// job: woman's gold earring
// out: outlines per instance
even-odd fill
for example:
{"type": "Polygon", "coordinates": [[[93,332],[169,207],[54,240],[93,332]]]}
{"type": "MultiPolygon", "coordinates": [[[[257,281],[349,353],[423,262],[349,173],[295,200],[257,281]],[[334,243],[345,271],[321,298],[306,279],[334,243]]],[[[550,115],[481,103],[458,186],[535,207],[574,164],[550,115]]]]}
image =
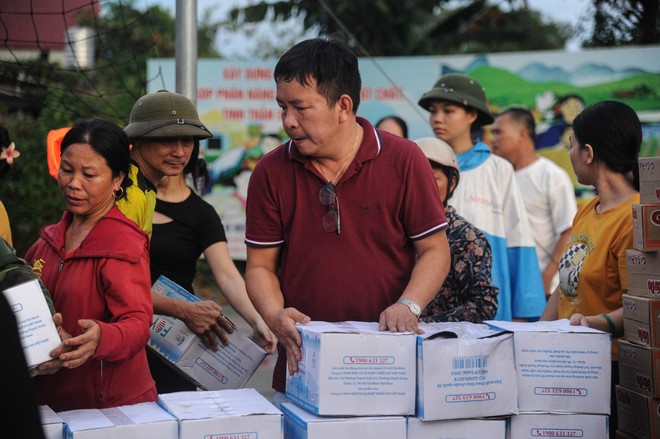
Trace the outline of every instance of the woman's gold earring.
{"type": "Polygon", "coordinates": [[[124,189],[125,188],[121,187],[119,189],[113,192],[114,198],[117,200],[123,198],[124,194],[124,189]]]}

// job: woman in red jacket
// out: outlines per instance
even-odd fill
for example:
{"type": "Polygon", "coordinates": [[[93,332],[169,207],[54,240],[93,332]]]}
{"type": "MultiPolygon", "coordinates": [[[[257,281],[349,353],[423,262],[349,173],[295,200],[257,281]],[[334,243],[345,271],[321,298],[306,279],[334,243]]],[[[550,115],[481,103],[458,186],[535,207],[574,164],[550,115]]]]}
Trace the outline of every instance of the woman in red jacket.
{"type": "Polygon", "coordinates": [[[85,408],[103,408],[157,400],[155,385],[149,371],[144,348],[149,338],[152,318],[149,265],[149,249],[147,235],[115,207],[115,199],[121,198],[132,183],[126,176],[129,168],[129,141],[125,133],[113,123],[101,120],[91,120],[76,124],[62,140],[58,184],[67,209],[60,222],[42,229],[39,239],[26,254],[26,258],[51,293],[55,307],[63,316],[63,328],[73,337],[64,340],[62,347],[54,351],[55,359],[37,369],[37,385],[41,403],[48,405],[56,411],[85,408]]]}

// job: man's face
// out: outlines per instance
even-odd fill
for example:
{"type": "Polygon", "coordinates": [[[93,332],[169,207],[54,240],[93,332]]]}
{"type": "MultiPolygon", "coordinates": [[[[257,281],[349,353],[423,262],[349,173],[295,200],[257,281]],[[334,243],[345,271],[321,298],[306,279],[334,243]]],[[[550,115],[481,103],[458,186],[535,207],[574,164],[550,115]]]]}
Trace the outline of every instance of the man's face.
{"type": "MultiPolygon", "coordinates": [[[[152,175],[159,180],[165,176],[175,176],[182,173],[191,156],[194,145],[194,140],[190,137],[168,137],[166,138],[148,138],[140,139],[136,144],[139,154],[142,159],[141,166],[145,166],[149,169],[142,169],[146,176],[152,175]]],[[[159,181],[152,181],[156,185],[159,181]]]]}
{"type": "Polygon", "coordinates": [[[295,141],[296,146],[303,155],[319,158],[323,158],[328,149],[324,147],[331,143],[340,122],[340,106],[339,102],[330,107],[325,97],[318,93],[315,79],[310,79],[309,85],[304,85],[295,80],[287,82],[282,80],[277,83],[276,99],[281,111],[282,125],[288,137],[295,141]]]}
{"type": "Polygon", "coordinates": [[[513,122],[508,114],[497,116],[491,128],[492,144],[493,152],[497,155],[511,161],[519,148],[519,144],[522,134],[522,126],[513,122]]]}

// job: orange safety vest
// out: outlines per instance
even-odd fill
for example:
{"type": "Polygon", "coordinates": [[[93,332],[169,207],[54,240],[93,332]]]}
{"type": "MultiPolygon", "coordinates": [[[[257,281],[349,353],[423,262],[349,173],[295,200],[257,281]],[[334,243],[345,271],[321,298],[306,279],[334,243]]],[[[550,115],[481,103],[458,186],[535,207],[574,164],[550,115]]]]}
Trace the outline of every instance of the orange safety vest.
{"type": "Polygon", "coordinates": [[[61,153],[60,149],[63,138],[72,127],[65,127],[63,128],[56,129],[48,131],[47,140],[47,160],[49,173],[53,178],[57,179],[57,176],[61,158],[61,153]]]}

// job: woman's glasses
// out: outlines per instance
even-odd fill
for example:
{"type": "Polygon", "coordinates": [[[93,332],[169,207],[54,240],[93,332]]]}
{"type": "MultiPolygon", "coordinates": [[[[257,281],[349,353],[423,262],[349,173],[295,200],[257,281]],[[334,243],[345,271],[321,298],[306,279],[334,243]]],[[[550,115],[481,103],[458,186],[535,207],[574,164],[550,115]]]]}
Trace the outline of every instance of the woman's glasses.
{"type": "Polygon", "coordinates": [[[322,187],[319,192],[319,198],[321,205],[330,207],[323,217],[323,227],[325,232],[340,234],[340,225],[339,202],[338,198],[335,193],[334,186],[332,183],[328,183],[322,187]],[[335,201],[337,206],[335,211],[335,201]]]}

